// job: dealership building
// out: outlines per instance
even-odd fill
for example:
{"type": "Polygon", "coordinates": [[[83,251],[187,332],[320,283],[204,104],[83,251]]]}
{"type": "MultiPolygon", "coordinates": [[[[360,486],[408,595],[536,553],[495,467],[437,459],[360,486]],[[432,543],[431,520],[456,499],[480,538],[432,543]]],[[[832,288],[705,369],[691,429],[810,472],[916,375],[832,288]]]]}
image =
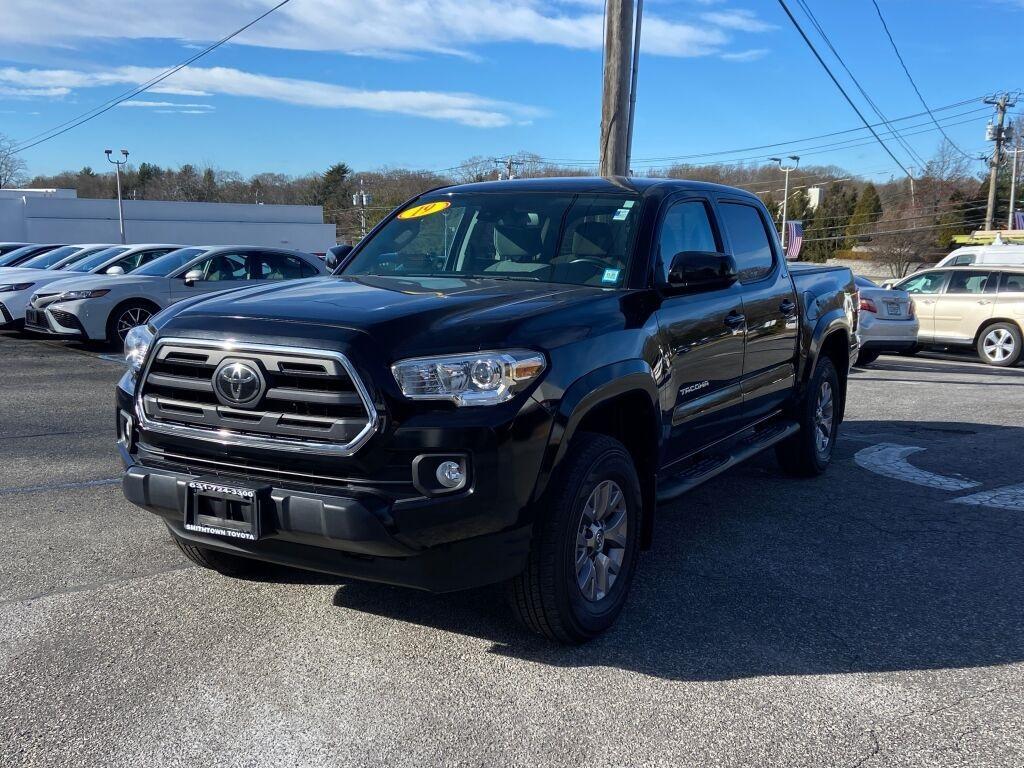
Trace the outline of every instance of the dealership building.
{"type": "MultiPolygon", "coordinates": [[[[123,205],[126,243],[168,243],[204,245],[250,245],[280,247],[321,254],[336,243],[334,224],[324,224],[322,206],[153,201],[149,200],[124,200],[123,205]]],[[[73,189],[0,189],[0,242],[79,243],[121,242],[117,200],[97,199],[80,199],[73,189]]]]}

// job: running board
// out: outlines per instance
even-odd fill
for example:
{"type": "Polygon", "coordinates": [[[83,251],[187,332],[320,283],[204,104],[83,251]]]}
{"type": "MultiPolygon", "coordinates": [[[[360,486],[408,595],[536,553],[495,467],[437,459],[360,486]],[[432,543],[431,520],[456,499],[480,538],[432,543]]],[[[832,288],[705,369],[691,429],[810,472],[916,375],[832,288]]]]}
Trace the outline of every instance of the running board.
{"type": "Polygon", "coordinates": [[[799,431],[799,424],[794,421],[781,421],[765,429],[755,433],[739,441],[726,453],[709,456],[700,460],[683,471],[658,484],[657,499],[659,503],[671,500],[695,488],[706,481],[774,445],[799,431]]]}

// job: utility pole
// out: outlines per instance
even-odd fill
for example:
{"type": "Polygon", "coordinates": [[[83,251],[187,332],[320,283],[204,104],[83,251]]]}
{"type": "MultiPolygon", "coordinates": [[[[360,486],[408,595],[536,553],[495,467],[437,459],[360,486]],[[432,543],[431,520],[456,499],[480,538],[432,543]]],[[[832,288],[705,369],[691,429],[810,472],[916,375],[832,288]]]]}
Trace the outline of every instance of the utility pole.
{"type": "Polygon", "coordinates": [[[786,238],[786,228],[788,208],[789,182],[789,174],[798,167],[800,157],[795,155],[787,157],[795,163],[791,166],[782,166],[782,158],[774,157],[770,159],[778,163],[779,167],[785,173],[784,194],[781,228],[781,244],[783,252],[785,254],[786,238]]]}
{"type": "Polygon", "coordinates": [[[993,229],[996,195],[997,177],[999,164],[1002,158],[1002,145],[1006,138],[1004,126],[1007,107],[1014,107],[1017,99],[1004,92],[999,98],[991,97],[985,99],[984,103],[996,106],[997,119],[995,126],[989,125],[987,139],[995,142],[994,150],[990,162],[990,171],[989,186],[985,225],[985,230],[989,231],[993,229]]]}
{"type": "Polygon", "coordinates": [[[627,174],[632,174],[631,162],[635,115],[636,96],[637,90],[640,44],[643,9],[643,0],[637,0],[632,57],[632,65],[629,98],[629,107],[626,154],[626,162],[627,174]]]}
{"type": "Polygon", "coordinates": [[[498,170],[498,178],[511,179],[516,178],[514,169],[524,165],[524,161],[520,160],[516,160],[510,155],[504,158],[491,158],[491,161],[497,165],[499,169],[503,167],[504,171],[498,170]]]}
{"type": "Polygon", "coordinates": [[[365,238],[367,233],[366,222],[366,207],[373,198],[363,190],[363,181],[360,177],[359,184],[359,191],[352,195],[353,206],[358,206],[360,210],[360,224],[361,238],[365,238]]]}
{"type": "Polygon", "coordinates": [[[633,13],[633,0],[606,0],[602,106],[599,152],[600,160],[600,175],[605,176],[623,176],[628,174],[629,114],[632,51],[633,13]]]}
{"type": "Polygon", "coordinates": [[[913,174],[916,169],[916,166],[911,165],[907,167],[909,172],[910,192],[911,194],[912,210],[916,209],[915,179],[913,174]]]}
{"type": "Polygon", "coordinates": [[[121,149],[122,160],[116,160],[112,159],[112,149],[106,149],[105,154],[109,162],[115,165],[116,169],[116,177],[117,195],[119,218],[119,225],[121,244],[126,244],[126,239],[123,208],[120,171],[122,165],[126,164],[129,153],[126,149],[121,149]]]}

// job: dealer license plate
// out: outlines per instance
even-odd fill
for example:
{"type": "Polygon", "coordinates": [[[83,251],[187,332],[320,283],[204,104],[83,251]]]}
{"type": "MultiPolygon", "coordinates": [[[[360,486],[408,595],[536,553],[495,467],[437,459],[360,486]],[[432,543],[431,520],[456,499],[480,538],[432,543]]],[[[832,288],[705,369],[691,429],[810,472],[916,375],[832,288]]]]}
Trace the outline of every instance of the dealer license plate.
{"type": "Polygon", "coordinates": [[[260,536],[262,510],[269,496],[269,486],[225,483],[218,478],[199,478],[188,483],[186,505],[184,513],[184,528],[190,531],[246,540],[257,540],[260,536]]]}

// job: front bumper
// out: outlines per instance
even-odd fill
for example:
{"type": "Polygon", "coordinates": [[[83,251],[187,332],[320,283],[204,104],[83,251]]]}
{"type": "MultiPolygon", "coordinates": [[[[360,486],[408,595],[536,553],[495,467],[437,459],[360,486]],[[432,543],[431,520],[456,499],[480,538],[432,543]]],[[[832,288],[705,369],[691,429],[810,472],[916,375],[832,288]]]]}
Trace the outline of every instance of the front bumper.
{"type": "Polygon", "coordinates": [[[439,592],[448,592],[499,582],[515,576],[526,566],[531,528],[527,526],[420,550],[398,539],[388,528],[388,507],[371,495],[327,495],[273,487],[263,520],[270,533],[253,542],[186,531],[183,521],[187,485],[192,475],[132,465],[125,472],[122,485],[127,500],[162,517],[172,534],[183,541],[220,551],[268,562],[354,578],[439,592]]]}
{"type": "Polygon", "coordinates": [[[479,425],[459,429],[453,424],[455,417],[483,418],[485,411],[412,419],[380,431],[354,458],[293,457],[273,471],[271,452],[229,447],[216,448],[138,429],[136,424],[126,436],[121,414],[134,415],[134,399],[120,385],[117,390],[119,449],[124,466],[123,487],[126,499],[160,517],[175,537],[197,545],[270,562],[349,577],[442,592],[482,586],[512,578],[525,567],[532,527],[532,497],[551,426],[550,417],[531,400],[512,428],[479,425]],[[269,487],[260,519],[260,537],[252,542],[184,528],[189,482],[213,475],[227,487],[234,481],[269,487]],[[399,479],[392,469],[397,465],[409,479],[414,455],[458,452],[467,455],[470,481],[464,490],[435,496],[399,479]],[[351,479],[322,475],[332,468],[351,479]]]}
{"type": "Polygon", "coordinates": [[[26,331],[38,334],[71,339],[87,339],[88,337],[77,318],[73,315],[63,310],[58,306],[50,305],[43,309],[37,309],[30,306],[26,311],[24,327],[26,331]]]}

